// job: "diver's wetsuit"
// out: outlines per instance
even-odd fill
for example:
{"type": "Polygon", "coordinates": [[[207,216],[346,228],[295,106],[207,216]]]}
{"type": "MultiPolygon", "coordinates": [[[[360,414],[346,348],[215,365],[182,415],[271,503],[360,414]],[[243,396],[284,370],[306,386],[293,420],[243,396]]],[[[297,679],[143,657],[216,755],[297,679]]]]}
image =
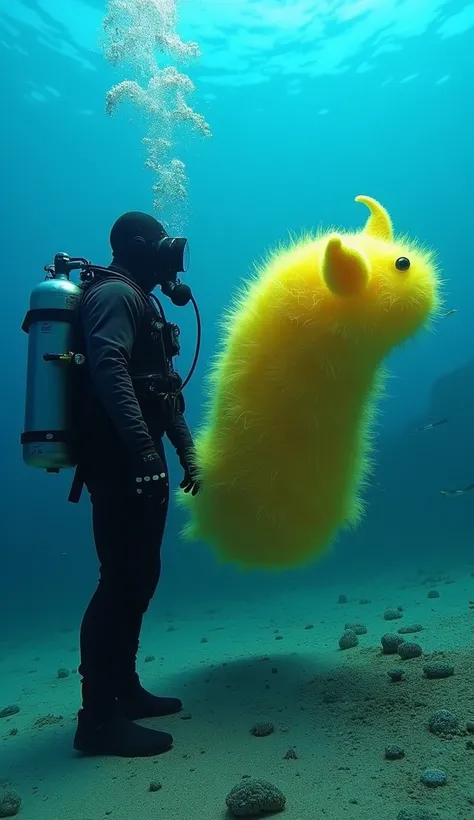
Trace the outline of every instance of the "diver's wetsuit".
{"type": "MultiPolygon", "coordinates": [[[[183,415],[184,402],[180,393],[180,403],[172,412],[157,394],[164,389],[179,389],[181,382],[172,369],[172,350],[168,349],[159,317],[148,298],[128,284],[111,278],[92,285],[83,297],[79,310],[79,322],[86,358],[86,377],[81,389],[78,422],[80,448],[79,470],[91,496],[95,544],[100,563],[100,581],[84,616],[81,629],[81,665],[84,710],[104,721],[115,710],[116,699],[129,696],[138,684],[135,665],[142,619],[156,588],[160,574],[160,552],[168,506],[168,484],[164,485],[163,499],[139,497],[131,493],[131,462],[138,453],[154,448],[164,458],[162,438],[167,435],[183,463],[194,445],[183,415]],[[139,378],[152,375],[152,379],[139,378]]],[[[125,271],[115,267],[113,271],[126,275],[125,271]]]]}

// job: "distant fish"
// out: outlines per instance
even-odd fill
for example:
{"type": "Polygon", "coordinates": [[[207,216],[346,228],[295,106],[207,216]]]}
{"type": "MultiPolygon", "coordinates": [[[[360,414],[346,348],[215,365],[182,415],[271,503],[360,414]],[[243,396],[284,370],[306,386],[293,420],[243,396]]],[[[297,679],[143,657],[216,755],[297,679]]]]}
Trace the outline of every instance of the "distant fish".
{"type": "Polygon", "coordinates": [[[420,428],[419,427],[417,432],[424,432],[435,428],[448,422],[450,418],[446,417],[430,423],[420,428]]]}
{"type": "Polygon", "coordinates": [[[462,495],[466,493],[474,490],[474,483],[470,483],[466,487],[458,489],[452,490],[441,490],[440,492],[443,497],[449,497],[462,495]]]}
{"type": "Polygon", "coordinates": [[[451,310],[444,314],[444,318],[446,318],[455,314],[458,312],[457,309],[451,309],[451,310]]]}

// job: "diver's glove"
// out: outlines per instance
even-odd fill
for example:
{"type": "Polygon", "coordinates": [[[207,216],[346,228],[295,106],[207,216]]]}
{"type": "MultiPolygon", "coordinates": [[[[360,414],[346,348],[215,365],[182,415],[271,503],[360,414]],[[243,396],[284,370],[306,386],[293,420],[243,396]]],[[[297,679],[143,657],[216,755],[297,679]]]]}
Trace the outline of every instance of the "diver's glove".
{"type": "Polygon", "coordinates": [[[180,485],[186,494],[190,492],[194,496],[199,492],[201,485],[198,474],[198,470],[193,460],[192,456],[188,457],[187,454],[180,457],[180,462],[184,472],[184,477],[180,485]]]}
{"type": "Polygon", "coordinates": [[[163,503],[166,498],[168,486],[168,481],[166,467],[160,455],[154,450],[149,450],[138,455],[134,460],[132,470],[132,492],[138,496],[148,498],[159,498],[163,503]]]}

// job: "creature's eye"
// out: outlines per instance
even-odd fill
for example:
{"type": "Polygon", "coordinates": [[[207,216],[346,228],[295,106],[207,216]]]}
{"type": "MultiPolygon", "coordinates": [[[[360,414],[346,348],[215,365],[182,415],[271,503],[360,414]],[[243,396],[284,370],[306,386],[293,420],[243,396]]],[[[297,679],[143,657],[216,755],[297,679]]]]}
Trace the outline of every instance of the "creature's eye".
{"type": "Polygon", "coordinates": [[[395,267],[400,271],[407,271],[410,267],[411,264],[409,259],[406,257],[401,257],[397,259],[395,263],[395,267]]]}

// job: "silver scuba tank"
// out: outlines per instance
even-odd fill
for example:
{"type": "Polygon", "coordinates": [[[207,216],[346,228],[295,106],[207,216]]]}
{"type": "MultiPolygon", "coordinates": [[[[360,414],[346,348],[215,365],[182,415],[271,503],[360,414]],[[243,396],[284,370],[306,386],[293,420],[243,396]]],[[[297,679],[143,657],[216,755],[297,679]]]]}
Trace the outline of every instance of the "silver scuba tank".
{"type": "Polygon", "coordinates": [[[74,367],[84,362],[84,357],[73,352],[74,315],[83,291],[79,285],[70,281],[67,266],[60,263],[70,258],[65,254],[58,254],[55,258],[55,265],[48,267],[48,276],[34,288],[30,296],[30,306],[21,329],[28,333],[27,372],[24,432],[21,437],[24,462],[29,466],[44,469],[49,472],[57,472],[61,469],[76,466],[76,460],[72,445],[72,417],[73,405],[72,384],[74,367]]]}

